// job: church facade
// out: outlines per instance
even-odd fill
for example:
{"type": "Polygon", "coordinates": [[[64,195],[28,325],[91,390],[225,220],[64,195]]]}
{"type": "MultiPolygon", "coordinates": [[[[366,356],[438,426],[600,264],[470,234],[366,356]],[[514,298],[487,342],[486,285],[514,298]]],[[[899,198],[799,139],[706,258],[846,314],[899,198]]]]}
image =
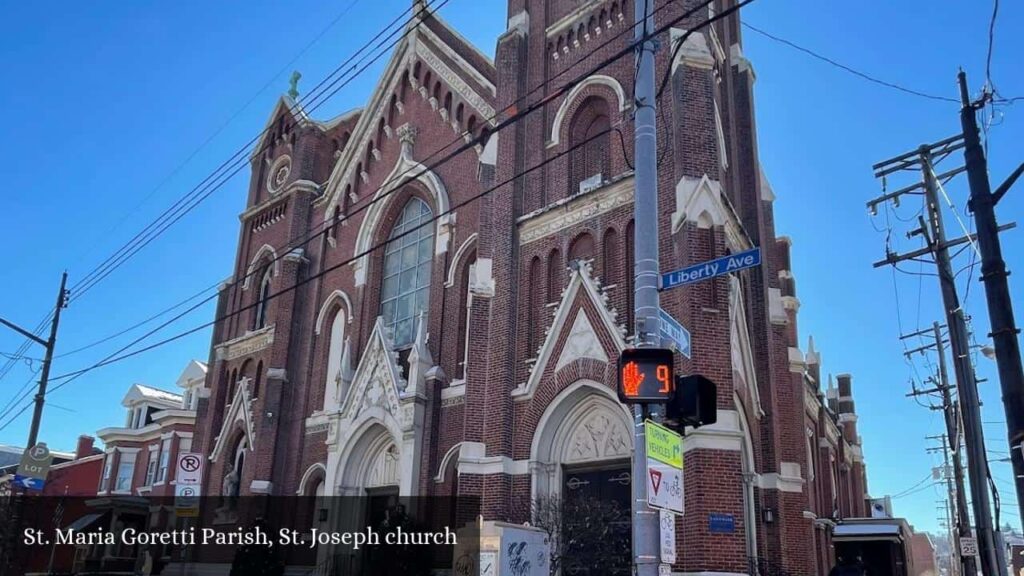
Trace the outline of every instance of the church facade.
{"type": "MultiPolygon", "coordinates": [[[[629,505],[632,418],[616,398],[616,359],[634,335],[632,283],[634,229],[651,224],[633,222],[632,125],[633,56],[628,55],[583,78],[585,72],[618,51],[632,38],[633,4],[622,0],[508,0],[507,30],[498,39],[492,60],[420,2],[366,106],[329,120],[311,118],[293,92],[280,98],[251,161],[252,171],[232,277],[221,286],[205,388],[198,401],[194,448],[209,456],[204,494],[471,495],[481,498],[483,520],[528,522],[537,502],[567,500],[576,492],[629,505]],[[499,130],[500,121],[540,101],[540,109],[499,130]]],[[[702,28],[699,24],[732,5],[732,0],[716,0],[666,31],[656,60],[657,78],[668,78],[658,112],[660,267],[668,270],[760,246],[762,266],[662,293],[661,305],[692,333],[692,359],[677,354],[677,373],[700,372],[718,385],[718,423],[690,433],[685,440],[685,514],[678,522],[679,557],[675,573],[826,574],[832,563],[830,529],[842,517],[865,516],[866,477],[848,375],[826,391],[813,341],[801,348],[797,331],[798,301],[788,241],[775,232],[772,190],[758,160],[754,103],[755,70],[745,57],[736,15],[702,28]]],[[[674,20],[700,3],[687,0],[658,8],[657,27],[674,20]]]]}

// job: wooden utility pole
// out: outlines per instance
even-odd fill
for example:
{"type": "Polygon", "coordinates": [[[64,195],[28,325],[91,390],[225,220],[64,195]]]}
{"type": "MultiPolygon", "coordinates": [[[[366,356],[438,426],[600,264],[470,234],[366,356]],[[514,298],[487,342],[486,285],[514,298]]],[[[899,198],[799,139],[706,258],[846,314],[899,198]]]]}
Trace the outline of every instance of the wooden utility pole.
{"type": "Polygon", "coordinates": [[[1024,171],[1024,163],[994,192],[990,191],[987,162],[980,138],[975,113],[978,106],[969,99],[965,72],[959,71],[958,78],[962,108],[960,114],[964,143],[964,155],[970,190],[969,208],[974,215],[977,231],[977,243],[981,258],[981,280],[984,284],[993,341],[1007,425],[1010,457],[1014,474],[1014,482],[1020,514],[1024,517],[1024,373],[1014,316],[1007,278],[1008,274],[1002,255],[994,209],[997,203],[1024,171]]]}
{"type": "Polygon", "coordinates": [[[0,318],[0,323],[14,330],[29,339],[43,346],[45,350],[37,392],[34,399],[35,405],[26,448],[36,446],[48,381],[59,325],[61,310],[67,306],[68,291],[66,290],[67,272],[63,273],[51,324],[49,337],[45,340],[7,320],[0,318]]]}
{"type": "Polygon", "coordinates": [[[929,254],[933,256],[938,273],[959,395],[970,482],[971,497],[977,536],[980,568],[984,576],[999,576],[1005,574],[1005,566],[1001,569],[997,558],[996,543],[988,487],[987,460],[980,414],[980,403],[974,371],[970,358],[970,347],[965,317],[957,294],[949,247],[973,241],[973,236],[950,241],[946,240],[941,204],[939,200],[939,181],[965,171],[963,166],[939,176],[932,167],[934,158],[941,158],[964,147],[963,136],[957,135],[873,165],[877,179],[902,170],[919,169],[922,174],[922,182],[884,195],[867,203],[872,212],[883,202],[896,201],[903,195],[912,193],[925,195],[925,216],[919,216],[920,227],[910,232],[910,236],[920,235],[925,239],[925,248],[905,254],[888,253],[885,260],[875,263],[875,267],[890,265],[929,254]]]}

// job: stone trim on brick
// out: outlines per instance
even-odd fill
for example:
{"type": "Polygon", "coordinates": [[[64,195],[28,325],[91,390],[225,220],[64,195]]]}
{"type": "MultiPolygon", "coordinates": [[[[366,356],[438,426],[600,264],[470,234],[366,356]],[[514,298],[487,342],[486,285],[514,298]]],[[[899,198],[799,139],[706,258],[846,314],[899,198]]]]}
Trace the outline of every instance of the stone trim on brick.
{"type": "Polygon", "coordinates": [[[612,77],[600,74],[596,74],[588,77],[574,86],[564,98],[555,115],[547,147],[551,148],[559,144],[563,125],[567,119],[569,109],[573,102],[580,93],[589,86],[598,85],[607,87],[616,95],[618,111],[623,112],[629,109],[630,104],[620,83],[612,77]]]}
{"type": "Polygon", "coordinates": [[[539,387],[559,340],[560,334],[566,329],[570,314],[578,294],[582,294],[590,301],[600,318],[599,324],[608,333],[616,347],[614,351],[616,355],[626,347],[624,337],[611,314],[606,307],[607,297],[600,293],[586,266],[581,266],[571,273],[568,286],[563,293],[561,301],[555,313],[554,321],[541,348],[536,361],[532,368],[528,381],[514,389],[511,394],[516,401],[531,400],[539,387]]]}

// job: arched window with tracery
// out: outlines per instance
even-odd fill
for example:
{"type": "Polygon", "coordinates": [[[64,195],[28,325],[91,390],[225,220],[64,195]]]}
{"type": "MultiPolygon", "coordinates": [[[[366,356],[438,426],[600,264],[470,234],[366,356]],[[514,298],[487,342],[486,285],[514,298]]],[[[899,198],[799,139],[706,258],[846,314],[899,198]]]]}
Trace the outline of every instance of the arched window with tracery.
{"type": "Polygon", "coordinates": [[[570,125],[569,132],[569,175],[569,195],[581,192],[581,183],[595,181],[599,184],[610,179],[610,154],[610,117],[607,101],[598,97],[590,97],[581,104],[570,125]]]}
{"type": "Polygon", "coordinates": [[[390,233],[384,256],[381,295],[380,313],[386,327],[391,328],[395,346],[405,346],[411,344],[415,335],[416,322],[420,312],[426,312],[429,304],[430,279],[434,248],[434,231],[431,225],[432,213],[430,207],[421,199],[413,197],[405,205],[390,233]]]}
{"type": "Polygon", "coordinates": [[[260,277],[261,278],[255,304],[254,311],[253,329],[258,330],[266,326],[268,317],[268,308],[273,271],[273,265],[268,263],[265,267],[260,277]]]}

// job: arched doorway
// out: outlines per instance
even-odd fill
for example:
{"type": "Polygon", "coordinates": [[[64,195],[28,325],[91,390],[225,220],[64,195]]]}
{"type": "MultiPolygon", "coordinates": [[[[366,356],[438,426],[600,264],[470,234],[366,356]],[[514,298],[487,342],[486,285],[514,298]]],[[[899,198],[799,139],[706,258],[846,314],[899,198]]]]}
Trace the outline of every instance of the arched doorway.
{"type": "Polygon", "coordinates": [[[629,572],[632,430],[629,415],[607,387],[593,381],[580,381],[567,388],[549,404],[538,424],[531,450],[532,490],[531,515],[535,525],[557,529],[556,537],[562,573],[571,576],[584,576],[597,573],[614,574],[629,572]],[[599,540],[589,533],[596,524],[602,530],[611,526],[611,531],[599,540]]]}
{"type": "MultiPolygon", "coordinates": [[[[334,476],[338,480],[334,494],[345,497],[336,500],[330,515],[331,530],[341,532],[364,531],[368,525],[378,529],[399,504],[401,468],[400,449],[391,431],[382,422],[368,418],[352,435],[353,440],[343,452],[334,476]]],[[[358,573],[359,567],[372,559],[367,558],[365,550],[357,552],[348,547],[339,547],[329,552],[335,556],[331,561],[334,566],[358,573]]]]}

